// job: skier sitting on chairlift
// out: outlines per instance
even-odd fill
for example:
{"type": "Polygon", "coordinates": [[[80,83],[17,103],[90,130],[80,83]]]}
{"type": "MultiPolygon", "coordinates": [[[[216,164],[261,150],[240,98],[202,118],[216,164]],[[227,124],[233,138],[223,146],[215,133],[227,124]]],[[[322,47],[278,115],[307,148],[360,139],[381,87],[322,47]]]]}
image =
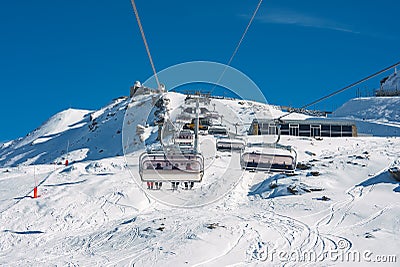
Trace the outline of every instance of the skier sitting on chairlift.
{"type": "MultiPolygon", "coordinates": [[[[159,190],[160,190],[162,186],[162,182],[157,182],[156,180],[155,185],[156,189],[159,190]]],[[[163,166],[162,168],[161,163],[157,163],[156,168],[154,169],[158,170],[163,169],[163,166]]]]}
{"type": "MultiPolygon", "coordinates": [[[[172,182],[172,188],[173,190],[177,190],[179,185],[179,182],[172,182]]],[[[179,166],[177,162],[173,167],[172,165],[172,169],[175,170],[179,170],[179,166]]]]}

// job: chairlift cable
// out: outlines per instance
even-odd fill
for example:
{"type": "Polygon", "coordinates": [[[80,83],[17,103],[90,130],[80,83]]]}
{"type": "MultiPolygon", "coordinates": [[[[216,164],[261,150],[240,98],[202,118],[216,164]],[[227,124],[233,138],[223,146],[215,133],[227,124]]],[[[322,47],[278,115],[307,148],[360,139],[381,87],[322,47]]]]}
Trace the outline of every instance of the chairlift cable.
{"type": "MultiPolygon", "coordinates": [[[[383,73],[400,65],[400,61],[396,63],[377,72],[362,79],[351,84],[331,93],[312,102],[308,104],[301,107],[300,109],[305,109],[329,98],[345,91],[372,78],[373,78],[383,73]]],[[[276,119],[278,121],[287,116],[288,116],[296,111],[292,110],[276,119]]]]}
{"type": "Polygon", "coordinates": [[[260,0],[256,8],[253,13],[253,14],[248,23],[237,45],[228,62],[225,66],[225,67],[211,91],[211,93],[212,93],[223,77],[228,67],[229,67],[237,53],[248,31],[259,9],[263,1],[264,0],[260,0]]]}
{"type": "Polygon", "coordinates": [[[156,78],[157,87],[160,88],[160,84],[157,73],[155,67],[150,51],[145,35],[143,28],[136,5],[134,0],[131,0],[131,2],[133,9],[141,34],[143,40],[148,56],[150,63],[154,74],[155,80],[156,78]]]}
{"type": "Polygon", "coordinates": [[[257,13],[261,5],[263,0],[260,0],[249,22],[243,33],[243,34],[238,43],[232,55],[227,64],[228,66],[232,63],[233,59],[237,53],[239,49],[239,48],[243,41],[257,13]]]}

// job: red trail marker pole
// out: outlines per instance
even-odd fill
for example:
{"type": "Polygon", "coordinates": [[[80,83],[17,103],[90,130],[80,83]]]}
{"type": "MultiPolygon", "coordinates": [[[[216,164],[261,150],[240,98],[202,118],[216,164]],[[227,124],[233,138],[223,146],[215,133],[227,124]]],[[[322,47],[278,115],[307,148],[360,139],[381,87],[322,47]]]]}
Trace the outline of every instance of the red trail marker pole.
{"type": "Polygon", "coordinates": [[[35,186],[34,189],[34,193],[33,198],[38,198],[38,193],[37,186],[35,186]]]}
{"type": "Polygon", "coordinates": [[[34,166],[34,179],[35,185],[34,189],[33,196],[34,199],[38,198],[38,191],[36,177],[36,173],[35,169],[36,170],[34,166]]]}

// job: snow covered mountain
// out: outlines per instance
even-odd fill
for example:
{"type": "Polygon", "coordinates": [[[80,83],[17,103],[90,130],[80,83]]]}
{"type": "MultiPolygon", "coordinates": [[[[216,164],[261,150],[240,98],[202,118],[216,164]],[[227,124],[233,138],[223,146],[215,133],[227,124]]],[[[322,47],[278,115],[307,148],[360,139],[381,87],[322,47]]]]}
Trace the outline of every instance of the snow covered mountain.
{"type": "Polygon", "coordinates": [[[94,111],[70,109],[61,112],[53,116],[41,126],[26,136],[3,145],[0,149],[0,166],[16,166],[22,164],[41,164],[60,163],[65,160],[68,154],[70,161],[92,160],[122,155],[121,134],[122,128],[122,124],[128,99],[124,97],[113,100],[110,104],[95,112],[94,111]]]}
{"type": "MultiPolygon", "coordinates": [[[[273,266],[306,264],[315,265],[352,265],[356,262],[364,265],[374,262],[399,260],[400,204],[400,184],[386,172],[389,166],[400,159],[400,139],[395,137],[326,138],[319,140],[303,137],[282,136],[282,144],[294,146],[300,164],[294,176],[261,172],[250,172],[240,169],[240,153],[215,150],[215,137],[202,135],[200,142],[206,165],[203,181],[192,190],[185,190],[181,187],[173,191],[166,185],[158,192],[150,193],[137,177],[138,173],[127,169],[137,169],[137,159],[143,148],[135,143],[138,136],[149,141],[154,134],[154,128],[145,125],[149,119],[143,109],[153,104],[153,95],[130,99],[120,97],[98,111],[67,110],[55,115],[40,127],[25,137],[1,145],[0,154],[0,265],[9,266],[91,266],[95,265],[106,266],[273,266]],[[129,126],[133,145],[130,150],[133,161],[126,161],[123,155],[124,148],[122,140],[124,119],[129,126]],[[193,208],[177,208],[154,200],[157,195],[191,202],[193,208]],[[32,198],[34,185],[38,184],[39,198],[32,198]],[[68,156],[71,166],[52,164],[63,162],[68,156]],[[132,112],[125,117],[126,108],[132,112]],[[348,258],[348,252],[357,258],[348,258]]],[[[259,103],[224,99],[212,99],[213,103],[223,116],[223,122],[233,131],[238,119],[242,124],[238,132],[243,134],[255,115],[277,117],[283,113],[279,109],[259,103]]],[[[184,96],[177,93],[168,93],[170,113],[182,103],[184,96]]],[[[293,119],[303,115],[291,114],[293,119]]]]}
{"type": "Polygon", "coordinates": [[[367,97],[365,98],[356,98],[350,100],[344,104],[333,113],[333,117],[338,117],[350,119],[355,121],[358,129],[359,133],[364,134],[378,136],[400,136],[400,97],[367,97]]]}
{"type": "Polygon", "coordinates": [[[391,91],[396,90],[400,90],[400,76],[397,71],[397,68],[394,73],[387,77],[387,78],[383,84],[382,85],[382,90],[391,91]]]}
{"type": "MultiPolygon", "coordinates": [[[[122,130],[125,112],[130,104],[132,113],[137,117],[132,122],[134,132],[137,124],[142,123],[148,119],[141,109],[147,105],[152,105],[153,96],[149,95],[131,99],[124,97],[117,98],[104,107],[96,111],[69,109],[56,114],[38,128],[24,137],[0,145],[0,167],[36,164],[62,163],[68,157],[69,161],[76,162],[84,160],[94,160],[123,155],[122,138],[122,130]]],[[[229,112],[236,112],[248,127],[256,113],[261,117],[270,116],[279,116],[283,114],[277,107],[251,102],[240,104],[233,100],[213,99],[217,104],[228,107],[224,123],[228,122],[229,112]]],[[[185,96],[178,93],[169,93],[168,96],[171,101],[169,107],[171,111],[179,108],[185,96]]],[[[307,117],[299,114],[293,114],[288,118],[301,118],[307,117]]],[[[240,130],[244,132],[248,129],[244,128],[240,130]]]]}
{"type": "Polygon", "coordinates": [[[381,86],[377,93],[381,97],[365,97],[352,99],[344,104],[333,113],[333,117],[339,117],[355,120],[359,134],[378,136],[400,136],[400,96],[396,96],[400,87],[400,77],[396,69],[395,72],[381,81],[381,86]]]}
{"type": "Polygon", "coordinates": [[[356,119],[365,120],[373,120],[383,122],[400,122],[400,97],[367,97],[363,98],[358,98],[352,99],[344,104],[334,112],[334,116],[341,117],[348,117],[356,119]]]}

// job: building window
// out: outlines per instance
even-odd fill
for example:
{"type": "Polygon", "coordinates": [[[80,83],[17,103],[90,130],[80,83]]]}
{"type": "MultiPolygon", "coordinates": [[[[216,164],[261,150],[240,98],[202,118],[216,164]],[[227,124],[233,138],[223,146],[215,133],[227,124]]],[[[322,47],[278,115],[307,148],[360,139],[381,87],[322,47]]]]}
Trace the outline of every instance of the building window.
{"type": "Polygon", "coordinates": [[[310,131],[311,137],[321,137],[321,125],[311,125],[311,133],[310,131]]]}
{"type": "Polygon", "coordinates": [[[294,136],[299,136],[299,124],[289,124],[289,135],[294,136]]]}
{"type": "Polygon", "coordinates": [[[276,135],[277,133],[277,128],[275,124],[269,124],[268,127],[268,134],[271,135],[276,135]]]}

